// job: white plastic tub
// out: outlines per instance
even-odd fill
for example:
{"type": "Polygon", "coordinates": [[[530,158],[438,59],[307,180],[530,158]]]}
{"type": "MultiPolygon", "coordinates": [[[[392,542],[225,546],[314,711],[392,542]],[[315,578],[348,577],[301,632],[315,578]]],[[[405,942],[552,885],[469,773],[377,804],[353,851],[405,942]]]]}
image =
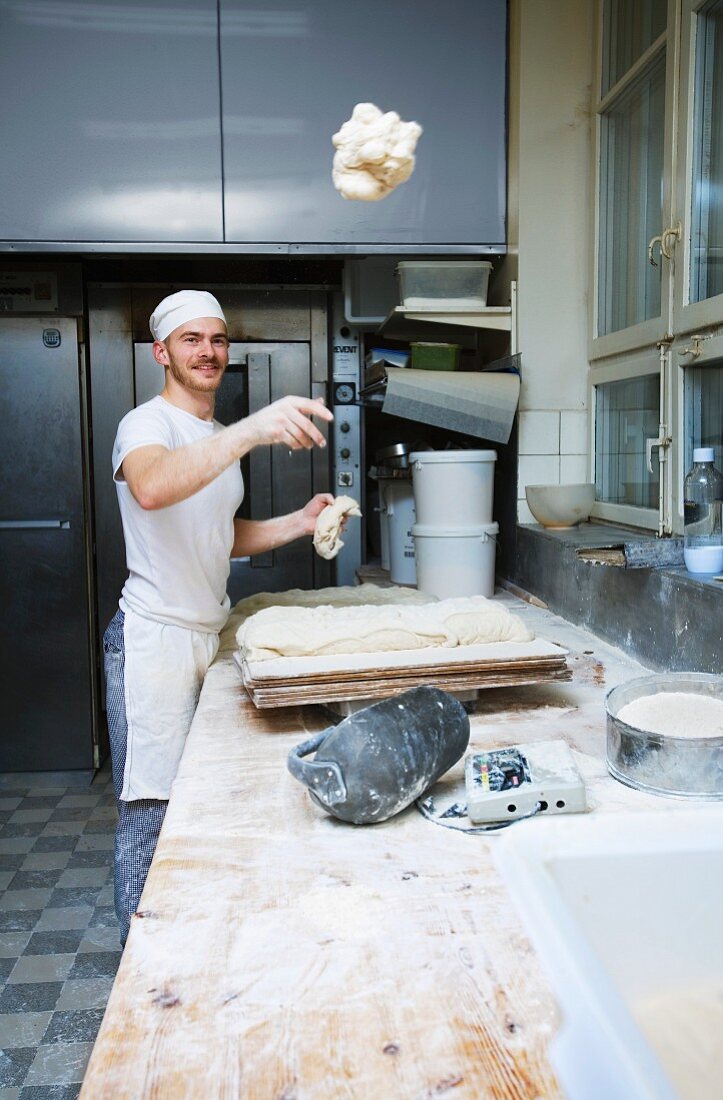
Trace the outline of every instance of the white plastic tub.
{"type": "Polygon", "coordinates": [[[494,593],[497,522],[468,527],[441,527],[417,524],[413,529],[416,560],[417,586],[422,591],[442,599],[459,596],[476,595],[491,597],[494,593]]]}
{"type": "Polygon", "coordinates": [[[381,555],[381,568],[385,570],[390,570],[390,556],[389,527],[386,496],[387,488],[393,483],[393,479],[388,479],[378,478],[379,494],[379,507],[380,529],[381,555]]]}
{"type": "Polygon", "coordinates": [[[468,311],[472,312],[486,307],[488,286],[492,263],[488,261],[455,261],[413,260],[398,262],[397,273],[399,278],[401,303],[407,310],[442,310],[462,312],[468,311]]]}
{"type": "Polygon", "coordinates": [[[492,523],[495,463],[497,455],[495,450],[414,451],[410,456],[417,520],[418,524],[450,527],[477,526],[492,523]]]}
{"type": "Polygon", "coordinates": [[[384,493],[386,504],[389,544],[390,578],[396,584],[414,585],[417,581],[414,540],[412,536],[412,530],[415,523],[415,506],[411,480],[398,480],[388,481],[384,493]]]}
{"type": "Polygon", "coordinates": [[[693,810],[580,815],[545,820],[539,817],[513,826],[495,844],[495,856],[562,1009],[563,1023],[551,1046],[550,1057],[568,1100],[717,1100],[721,1095],[723,943],[720,927],[723,904],[723,813],[718,807],[693,810]]]}

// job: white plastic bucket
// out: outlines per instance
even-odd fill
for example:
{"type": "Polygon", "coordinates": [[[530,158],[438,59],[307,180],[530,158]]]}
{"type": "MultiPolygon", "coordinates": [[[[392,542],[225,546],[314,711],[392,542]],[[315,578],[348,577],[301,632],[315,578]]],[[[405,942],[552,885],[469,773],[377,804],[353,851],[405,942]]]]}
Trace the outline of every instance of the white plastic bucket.
{"type": "Polygon", "coordinates": [[[389,529],[386,496],[386,490],[393,483],[393,479],[383,479],[378,479],[379,491],[379,507],[380,529],[381,555],[381,568],[385,570],[390,570],[390,556],[389,529]]]}
{"type": "Polygon", "coordinates": [[[450,527],[477,526],[492,523],[495,463],[497,455],[494,450],[414,451],[410,456],[417,520],[419,524],[450,527]]]}
{"type": "Polygon", "coordinates": [[[385,489],[389,538],[390,578],[395,584],[415,585],[417,580],[415,558],[415,545],[411,530],[415,523],[415,508],[413,491],[411,481],[399,479],[390,482],[385,489]]]}
{"type": "Polygon", "coordinates": [[[442,599],[470,595],[494,596],[496,541],[499,528],[497,522],[470,527],[441,527],[425,525],[414,525],[413,532],[416,559],[417,583],[419,590],[442,599]]]}

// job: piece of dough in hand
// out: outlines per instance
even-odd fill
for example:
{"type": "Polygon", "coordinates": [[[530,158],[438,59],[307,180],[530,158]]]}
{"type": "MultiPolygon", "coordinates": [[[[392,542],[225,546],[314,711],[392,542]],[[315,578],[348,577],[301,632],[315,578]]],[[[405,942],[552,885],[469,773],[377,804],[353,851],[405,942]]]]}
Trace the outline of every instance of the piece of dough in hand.
{"type": "Polygon", "coordinates": [[[337,151],[334,156],[332,174],[334,185],[343,198],[362,201],[377,201],[385,197],[411,176],[415,165],[414,149],[423,129],[417,122],[403,122],[398,114],[392,111],[384,113],[372,103],[360,103],[354,107],[352,115],[331,139],[337,151]]]}
{"type": "Polygon", "coordinates": [[[349,496],[344,495],[336,498],[333,504],[324,508],[317,518],[313,540],[314,548],[319,555],[326,559],[333,559],[344,545],[340,537],[342,525],[346,518],[350,516],[361,516],[361,512],[356,501],[349,496]]]}

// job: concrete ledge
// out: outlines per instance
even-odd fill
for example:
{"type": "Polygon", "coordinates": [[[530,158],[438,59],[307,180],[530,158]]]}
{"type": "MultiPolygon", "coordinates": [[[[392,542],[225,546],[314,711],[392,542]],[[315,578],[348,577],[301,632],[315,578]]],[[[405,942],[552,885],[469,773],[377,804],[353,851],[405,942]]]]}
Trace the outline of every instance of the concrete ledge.
{"type": "Polygon", "coordinates": [[[513,583],[545,601],[551,609],[577,625],[583,626],[655,670],[696,671],[723,674],[723,583],[690,575],[682,566],[641,567],[638,563],[645,554],[634,554],[635,566],[597,562],[579,557],[580,548],[627,546],[643,547],[647,541],[653,554],[655,537],[601,524],[584,524],[574,529],[553,531],[536,525],[518,525],[513,583]]]}

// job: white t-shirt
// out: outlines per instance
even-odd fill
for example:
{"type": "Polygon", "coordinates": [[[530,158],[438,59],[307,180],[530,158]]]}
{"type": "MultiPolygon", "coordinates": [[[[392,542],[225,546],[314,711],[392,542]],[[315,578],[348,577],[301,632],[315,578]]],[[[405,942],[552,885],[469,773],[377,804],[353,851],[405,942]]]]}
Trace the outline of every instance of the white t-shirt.
{"type": "Polygon", "coordinates": [[[216,421],[204,421],[157,396],[128,413],[120,423],[113,450],[113,474],[116,484],[124,534],[129,575],[122,592],[120,607],[156,621],[207,632],[220,632],[226,621],[231,601],[226,592],[234,534],[233,518],[243,498],[244,486],[239,462],[235,462],[207,486],[182,502],[155,510],[145,510],[138,504],[122,476],[121,465],[130,452],[142,446],[159,444],[171,450],[209,437],[224,427],[216,421]]]}

